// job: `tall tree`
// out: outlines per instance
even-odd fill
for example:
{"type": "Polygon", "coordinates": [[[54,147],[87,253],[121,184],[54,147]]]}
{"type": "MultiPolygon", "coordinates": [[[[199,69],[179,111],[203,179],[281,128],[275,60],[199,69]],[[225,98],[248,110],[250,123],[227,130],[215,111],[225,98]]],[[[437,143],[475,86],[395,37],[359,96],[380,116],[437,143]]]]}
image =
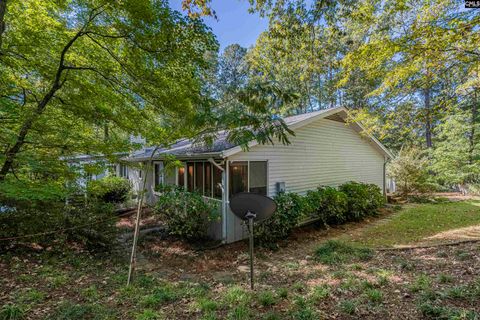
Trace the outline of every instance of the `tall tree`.
{"type": "Polygon", "coordinates": [[[248,65],[245,57],[248,50],[237,44],[233,44],[226,47],[219,58],[218,67],[218,75],[217,84],[221,92],[225,93],[231,90],[239,89],[245,86],[248,81],[248,65]]]}
{"type": "Polygon", "coordinates": [[[116,152],[132,148],[127,138],[131,134],[141,135],[159,143],[166,143],[189,133],[190,125],[179,125],[178,122],[193,123],[196,116],[196,108],[203,103],[200,76],[211,66],[204,58],[207,52],[217,50],[217,44],[213,35],[199,19],[190,19],[170,9],[165,1],[90,1],[86,0],[64,1],[8,1],[4,20],[6,27],[2,37],[0,73],[0,108],[1,131],[0,182],[21,180],[22,175],[52,175],[60,167],[50,164],[57,163],[60,156],[83,153],[114,155],[116,152]],[[107,139],[97,128],[109,127],[107,139]]]}

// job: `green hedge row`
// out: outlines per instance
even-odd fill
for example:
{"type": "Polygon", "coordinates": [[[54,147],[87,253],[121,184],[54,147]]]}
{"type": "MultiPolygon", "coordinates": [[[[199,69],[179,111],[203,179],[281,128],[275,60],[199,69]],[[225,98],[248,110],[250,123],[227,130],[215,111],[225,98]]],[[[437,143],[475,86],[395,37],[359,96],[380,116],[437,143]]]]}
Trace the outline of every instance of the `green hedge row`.
{"type": "Polygon", "coordinates": [[[330,187],[320,187],[315,190],[308,191],[304,197],[294,193],[281,193],[275,196],[274,200],[277,202],[277,210],[272,217],[258,225],[255,234],[257,240],[262,244],[266,246],[271,246],[281,239],[285,239],[291,232],[293,228],[303,221],[311,219],[315,219],[322,225],[336,225],[351,221],[359,221],[369,216],[373,216],[378,213],[378,209],[384,205],[385,199],[380,189],[377,185],[354,182],[348,182],[336,188],[330,187]]]}
{"type": "MultiPolygon", "coordinates": [[[[278,193],[274,199],[277,204],[277,209],[272,217],[258,224],[255,229],[255,237],[262,244],[266,246],[274,246],[278,240],[287,238],[294,227],[304,220],[314,219],[320,222],[320,225],[336,225],[351,221],[358,221],[368,216],[376,215],[377,211],[384,203],[384,198],[380,189],[377,185],[352,182],[348,182],[338,188],[328,187],[322,187],[308,192],[304,196],[294,193],[278,193]]],[[[155,206],[154,211],[167,224],[170,234],[189,240],[205,238],[209,221],[216,221],[219,217],[218,204],[208,203],[200,194],[186,191],[182,188],[170,186],[162,186],[159,190],[161,194],[155,206]]]]}

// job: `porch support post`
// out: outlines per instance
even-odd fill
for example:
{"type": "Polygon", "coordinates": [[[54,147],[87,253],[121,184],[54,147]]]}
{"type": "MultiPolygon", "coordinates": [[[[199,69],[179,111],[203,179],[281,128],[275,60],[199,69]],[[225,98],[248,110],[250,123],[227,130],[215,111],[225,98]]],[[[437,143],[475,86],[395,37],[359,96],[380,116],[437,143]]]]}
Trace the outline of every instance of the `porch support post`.
{"type": "Polygon", "coordinates": [[[387,196],[386,179],[386,169],[387,159],[388,158],[384,157],[383,170],[383,193],[386,200],[388,200],[387,196]]]}
{"type": "MultiPolygon", "coordinates": [[[[213,158],[209,158],[208,160],[212,165],[221,170],[222,188],[222,204],[221,208],[222,214],[222,242],[225,243],[227,242],[227,222],[228,198],[228,162],[227,158],[224,158],[225,168],[223,168],[218,164],[217,164],[213,158]]],[[[212,174],[212,180],[213,178],[213,172],[212,174]]]]}
{"type": "Polygon", "coordinates": [[[229,162],[225,157],[225,169],[222,173],[222,183],[224,187],[223,190],[223,195],[222,200],[223,204],[222,217],[222,230],[224,241],[223,239],[224,243],[228,243],[228,220],[227,222],[228,217],[228,213],[229,191],[229,183],[228,179],[229,167],[229,162]]]}

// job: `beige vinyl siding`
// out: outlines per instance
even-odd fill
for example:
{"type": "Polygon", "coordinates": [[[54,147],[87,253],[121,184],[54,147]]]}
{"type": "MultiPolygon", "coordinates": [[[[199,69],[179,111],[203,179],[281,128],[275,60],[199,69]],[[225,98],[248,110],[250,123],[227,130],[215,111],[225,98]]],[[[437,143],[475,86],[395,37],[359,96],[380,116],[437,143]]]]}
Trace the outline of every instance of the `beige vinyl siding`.
{"type": "Polygon", "coordinates": [[[337,186],[347,181],[356,181],[377,184],[381,189],[383,185],[383,169],[384,157],[377,149],[351,127],[342,122],[326,119],[320,119],[296,130],[296,136],[290,137],[291,145],[260,145],[254,146],[247,152],[240,152],[228,158],[233,161],[246,160],[268,160],[268,194],[274,196],[276,189],[276,182],[285,182],[286,190],[290,192],[304,193],[321,185],[337,186]]]}

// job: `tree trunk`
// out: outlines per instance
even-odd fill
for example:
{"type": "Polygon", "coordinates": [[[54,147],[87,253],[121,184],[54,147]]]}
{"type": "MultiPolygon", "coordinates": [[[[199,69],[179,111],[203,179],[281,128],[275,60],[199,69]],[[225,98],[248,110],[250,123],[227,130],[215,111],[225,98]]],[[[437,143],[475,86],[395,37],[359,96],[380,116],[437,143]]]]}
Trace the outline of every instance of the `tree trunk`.
{"type": "Polygon", "coordinates": [[[424,92],[425,114],[425,132],[426,144],[427,148],[432,148],[432,130],[431,125],[432,127],[431,120],[432,122],[431,108],[431,104],[430,99],[431,91],[430,87],[427,87],[424,92]]]}
{"type": "Polygon", "coordinates": [[[104,126],[104,140],[106,143],[109,139],[109,128],[108,123],[105,123],[104,126]]]}
{"type": "Polygon", "coordinates": [[[8,172],[12,169],[15,158],[24,144],[26,136],[33,125],[35,121],[43,112],[45,108],[57,90],[62,86],[58,83],[54,85],[39,103],[33,114],[28,118],[26,119],[21,128],[17,137],[17,139],[14,145],[6,151],[5,156],[5,160],[1,169],[0,170],[0,181],[4,180],[8,172]]]}
{"type": "Polygon", "coordinates": [[[469,139],[469,163],[472,164],[474,163],[474,152],[476,143],[475,138],[476,132],[475,128],[478,115],[478,107],[477,92],[475,88],[474,95],[474,100],[472,105],[471,116],[471,125],[469,139]]]}
{"type": "Polygon", "coordinates": [[[7,0],[0,0],[0,50],[1,52],[2,42],[2,37],[4,32],[6,28],[6,23],[5,25],[4,17],[6,12],[6,8],[7,0]]]}
{"type": "Polygon", "coordinates": [[[83,34],[83,28],[75,34],[65,46],[61,52],[59,64],[51,87],[49,90],[38,104],[36,108],[31,115],[23,123],[17,136],[15,144],[5,152],[5,160],[0,170],[0,182],[4,181],[8,172],[10,172],[12,168],[16,157],[22,147],[25,143],[25,138],[32,127],[34,123],[43,112],[48,104],[54,96],[57,91],[61,88],[65,80],[61,80],[63,72],[66,68],[64,64],[66,54],[75,41],[83,34]]]}

